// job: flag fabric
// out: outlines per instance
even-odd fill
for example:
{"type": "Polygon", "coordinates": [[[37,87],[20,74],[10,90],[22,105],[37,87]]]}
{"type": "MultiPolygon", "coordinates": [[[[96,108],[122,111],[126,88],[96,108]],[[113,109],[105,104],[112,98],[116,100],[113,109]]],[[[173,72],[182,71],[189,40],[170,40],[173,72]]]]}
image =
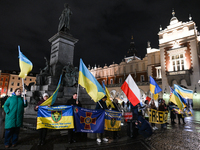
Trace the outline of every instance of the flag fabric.
{"type": "Polygon", "coordinates": [[[51,97],[50,97],[45,101],[41,104],[39,105],[42,106],[53,105],[55,103],[59,89],[60,87],[62,75],[61,74],[56,90],[54,92],[51,97]]]}
{"type": "Polygon", "coordinates": [[[99,83],[87,68],[83,62],[81,58],[80,60],[79,73],[78,85],[79,84],[84,88],[85,88],[90,97],[96,102],[102,99],[105,95],[106,94],[102,87],[99,83]]]}
{"type": "Polygon", "coordinates": [[[24,55],[22,53],[20,50],[20,46],[18,46],[19,56],[19,64],[21,72],[20,71],[19,77],[23,78],[24,79],[25,79],[29,72],[32,70],[33,66],[32,62],[24,55]]]}
{"type": "Polygon", "coordinates": [[[180,94],[183,98],[187,99],[191,99],[192,101],[193,97],[193,91],[191,90],[186,89],[179,86],[175,84],[174,85],[174,90],[176,90],[176,92],[180,94]]]}
{"type": "Polygon", "coordinates": [[[43,128],[56,129],[70,129],[74,128],[73,111],[72,106],[61,105],[59,106],[54,106],[50,107],[46,106],[39,106],[38,110],[37,119],[37,129],[43,128]]]}
{"type": "Polygon", "coordinates": [[[154,94],[154,100],[157,100],[158,98],[158,93],[156,94],[154,94]]]}
{"type": "Polygon", "coordinates": [[[104,130],[113,131],[120,131],[121,129],[121,121],[122,113],[118,111],[106,110],[105,111],[105,125],[104,130]]]}
{"type": "Polygon", "coordinates": [[[102,80],[102,84],[104,89],[106,93],[107,98],[106,103],[107,107],[111,106],[111,108],[115,108],[115,107],[112,102],[110,98],[110,94],[109,91],[105,85],[103,81],[102,80]]]}
{"type": "Polygon", "coordinates": [[[151,98],[147,96],[146,99],[147,100],[150,102],[151,100],[151,98]]]}
{"type": "Polygon", "coordinates": [[[77,132],[97,133],[103,133],[104,131],[104,123],[105,111],[101,109],[97,110],[89,109],[82,108],[77,106],[74,106],[74,112],[75,128],[77,132]]]}
{"type": "Polygon", "coordinates": [[[150,89],[151,93],[155,94],[154,95],[154,98],[155,100],[158,99],[158,93],[162,91],[162,90],[151,76],[150,77],[150,89]]]}
{"type": "Polygon", "coordinates": [[[183,110],[184,106],[185,107],[187,106],[182,102],[185,102],[185,99],[174,90],[170,98],[170,101],[174,103],[174,104],[178,106],[179,109],[183,110]]]}
{"type": "Polygon", "coordinates": [[[169,86],[170,90],[170,96],[169,96],[170,98],[174,90],[169,86]]]}
{"type": "Polygon", "coordinates": [[[129,74],[127,78],[121,87],[122,91],[124,92],[128,99],[132,104],[134,106],[136,106],[139,102],[140,104],[140,100],[141,96],[140,90],[133,79],[131,75],[129,74]]]}

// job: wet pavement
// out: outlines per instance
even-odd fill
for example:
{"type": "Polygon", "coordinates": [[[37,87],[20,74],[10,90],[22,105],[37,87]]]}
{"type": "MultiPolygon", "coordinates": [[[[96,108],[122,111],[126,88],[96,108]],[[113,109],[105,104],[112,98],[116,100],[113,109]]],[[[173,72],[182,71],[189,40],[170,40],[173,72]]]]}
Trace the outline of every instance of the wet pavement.
{"type": "MultiPolygon", "coordinates": [[[[120,133],[121,138],[116,140],[112,140],[112,132],[106,132],[106,137],[110,140],[106,143],[97,144],[96,139],[91,139],[87,138],[87,133],[75,133],[76,143],[68,144],[67,137],[67,130],[48,130],[46,141],[45,145],[41,146],[37,146],[38,141],[39,139],[38,135],[37,130],[35,130],[36,118],[24,118],[24,128],[21,128],[21,130],[18,145],[14,148],[8,148],[14,150],[76,150],[74,149],[85,150],[87,149],[92,150],[101,150],[105,149],[114,150],[159,150],[196,150],[200,149],[200,111],[195,110],[193,113],[193,117],[189,117],[185,118],[186,124],[178,124],[178,120],[176,119],[177,124],[171,125],[169,118],[168,120],[169,124],[168,124],[166,129],[161,129],[157,123],[158,130],[156,130],[148,141],[143,139],[140,135],[135,138],[131,138],[127,136],[126,125],[122,126],[122,130],[120,133]]],[[[0,139],[0,150],[4,149],[4,139],[0,139]]]]}

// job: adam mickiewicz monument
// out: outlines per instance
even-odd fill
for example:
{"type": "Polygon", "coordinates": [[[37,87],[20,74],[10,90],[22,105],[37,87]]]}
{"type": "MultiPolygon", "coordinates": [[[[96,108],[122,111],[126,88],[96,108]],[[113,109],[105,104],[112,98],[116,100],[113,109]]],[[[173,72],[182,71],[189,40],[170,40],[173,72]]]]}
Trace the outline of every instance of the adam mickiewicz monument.
{"type": "MultiPolygon", "coordinates": [[[[73,14],[68,4],[65,4],[61,15],[59,18],[58,32],[48,40],[51,42],[51,47],[50,62],[46,61],[46,67],[39,72],[41,73],[37,75],[36,83],[37,84],[31,87],[31,91],[27,91],[27,97],[29,104],[28,108],[26,110],[26,114],[37,115],[33,108],[43,93],[47,93],[51,96],[55,90],[57,86],[60,75],[63,74],[61,87],[60,87],[55,104],[64,105],[66,104],[67,100],[71,97],[73,93],[77,92],[78,74],[78,68],[73,66],[74,49],[75,43],[77,43],[79,39],[75,39],[70,33],[70,16],[73,14]]],[[[95,103],[91,99],[83,88],[79,88],[79,99],[85,108],[95,108],[95,103]]]]}

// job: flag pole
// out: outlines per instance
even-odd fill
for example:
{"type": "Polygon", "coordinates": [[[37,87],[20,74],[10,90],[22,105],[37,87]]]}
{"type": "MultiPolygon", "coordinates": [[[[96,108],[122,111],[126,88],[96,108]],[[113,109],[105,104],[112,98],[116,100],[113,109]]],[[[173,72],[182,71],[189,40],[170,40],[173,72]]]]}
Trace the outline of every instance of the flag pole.
{"type": "Polygon", "coordinates": [[[25,105],[25,94],[24,83],[24,79],[22,77],[22,81],[23,93],[24,103],[25,105]]]}
{"type": "Polygon", "coordinates": [[[103,107],[98,100],[98,104],[99,104],[102,109],[103,107]]]}
{"type": "Polygon", "coordinates": [[[79,91],[79,85],[78,83],[77,92],[77,97],[76,101],[78,101],[79,91]]]}

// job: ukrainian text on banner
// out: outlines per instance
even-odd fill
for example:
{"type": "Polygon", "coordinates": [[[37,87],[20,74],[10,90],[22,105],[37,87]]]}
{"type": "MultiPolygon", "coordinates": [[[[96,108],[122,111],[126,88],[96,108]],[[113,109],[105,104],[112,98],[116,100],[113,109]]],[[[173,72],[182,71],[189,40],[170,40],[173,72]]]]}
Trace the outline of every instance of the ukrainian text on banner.
{"type": "Polygon", "coordinates": [[[149,121],[150,123],[163,124],[167,122],[168,115],[168,111],[159,111],[152,109],[150,109],[149,112],[149,121]]]}
{"type": "Polygon", "coordinates": [[[110,131],[120,131],[121,129],[121,119],[122,113],[117,111],[106,110],[105,113],[105,125],[104,129],[110,131]]]}
{"type": "Polygon", "coordinates": [[[61,105],[59,106],[54,106],[50,107],[46,106],[39,106],[38,110],[37,121],[37,129],[43,128],[56,129],[69,129],[74,128],[73,113],[72,106],[69,106],[61,105]]]}
{"type": "Polygon", "coordinates": [[[103,133],[104,131],[104,123],[105,111],[103,110],[97,110],[87,109],[75,106],[74,108],[74,112],[75,128],[77,132],[99,133],[103,133]]]}

